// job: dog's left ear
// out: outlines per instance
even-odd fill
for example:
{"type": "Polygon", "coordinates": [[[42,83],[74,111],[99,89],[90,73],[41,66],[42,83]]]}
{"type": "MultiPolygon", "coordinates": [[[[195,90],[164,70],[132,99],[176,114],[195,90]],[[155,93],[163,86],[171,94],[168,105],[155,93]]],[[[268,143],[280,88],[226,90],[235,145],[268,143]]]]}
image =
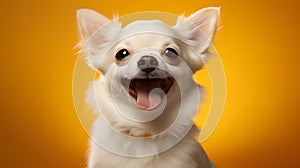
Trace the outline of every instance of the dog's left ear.
{"type": "Polygon", "coordinates": [[[203,60],[209,54],[207,53],[217,29],[219,20],[220,12],[220,7],[208,7],[200,10],[196,12],[187,18],[179,17],[176,24],[173,28],[181,35],[183,39],[187,44],[187,45],[192,47],[198,53],[198,57],[196,54],[191,54],[187,62],[191,64],[192,71],[197,71],[203,64],[203,60]]]}

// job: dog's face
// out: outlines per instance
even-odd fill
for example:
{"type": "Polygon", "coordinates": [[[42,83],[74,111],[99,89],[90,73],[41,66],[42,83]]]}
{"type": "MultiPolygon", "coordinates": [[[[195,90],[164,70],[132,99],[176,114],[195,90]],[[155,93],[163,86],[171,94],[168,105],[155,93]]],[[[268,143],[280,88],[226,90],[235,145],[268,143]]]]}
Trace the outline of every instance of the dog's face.
{"type": "Polygon", "coordinates": [[[207,8],[199,11],[188,18],[179,17],[176,26],[170,27],[160,21],[135,21],[123,28],[117,20],[110,20],[94,11],[86,9],[82,9],[78,11],[78,20],[80,33],[82,38],[83,50],[86,54],[89,65],[93,68],[100,71],[103,75],[107,84],[108,89],[112,94],[116,102],[129,111],[137,111],[137,110],[158,112],[179,101],[180,92],[186,92],[194,83],[192,78],[193,72],[201,68],[207,55],[210,44],[217,27],[219,12],[219,8],[207,8]]]}
{"type": "Polygon", "coordinates": [[[144,34],[135,35],[124,40],[117,44],[115,48],[115,57],[114,82],[121,82],[124,89],[134,99],[136,103],[132,103],[142,110],[153,110],[162,104],[163,97],[168,94],[174,83],[176,72],[182,68],[178,64],[180,63],[179,52],[179,47],[171,37],[159,34],[146,33],[144,34]]]}

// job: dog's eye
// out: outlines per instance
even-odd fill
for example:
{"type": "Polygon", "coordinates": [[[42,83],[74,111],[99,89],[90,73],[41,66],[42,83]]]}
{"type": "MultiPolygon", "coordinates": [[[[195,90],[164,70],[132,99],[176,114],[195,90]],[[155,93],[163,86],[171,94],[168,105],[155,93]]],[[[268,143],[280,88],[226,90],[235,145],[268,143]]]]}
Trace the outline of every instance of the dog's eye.
{"type": "Polygon", "coordinates": [[[164,53],[164,55],[168,57],[169,58],[174,58],[178,57],[178,54],[175,49],[171,48],[167,48],[164,53]]]}
{"type": "Polygon", "coordinates": [[[126,57],[130,55],[131,54],[127,51],[129,50],[123,49],[121,49],[121,50],[117,52],[115,57],[117,60],[121,60],[126,57]]]}

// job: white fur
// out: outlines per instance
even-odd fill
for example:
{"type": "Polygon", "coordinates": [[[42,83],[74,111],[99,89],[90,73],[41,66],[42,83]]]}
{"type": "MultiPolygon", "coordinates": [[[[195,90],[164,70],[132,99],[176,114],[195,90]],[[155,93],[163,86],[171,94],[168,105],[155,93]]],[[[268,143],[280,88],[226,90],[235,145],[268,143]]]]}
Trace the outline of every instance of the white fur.
{"type": "Polygon", "coordinates": [[[180,16],[175,27],[170,27],[159,21],[136,21],[122,29],[116,19],[112,21],[94,11],[86,9],[79,10],[77,15],[79,28],[81,34],[83,51],[87,56],[88,64],[102,73],[100,80],[91,83],[87,96],[87,101],[96,113],[101,114],[93,125],[88,164],[89,168],[115,167],[130,168],[157,168],[210,168],[214,167],[210,162],[201,146],[195,138],[199,135],[199,130],[194,126],[191,119],[198,110],[198,103],[200,90],[192,78],[193,72],[201,68],[203,64],[203,57],[207,56],[206,52],[210,44],[216,29],[219,16],[219,8],[204,8],[186,19],[180,16]],[[135,102],[121,85],[120,80],[125,76],[133,76],[139,71],[135,63],[144,55],[151,55],[158,60],[160,68],[170,73],[178,81],[172,87],[164,100],[165,106],[157,118],[144,122],[139,122],[126,118],[118,112],[119,110],[138,119],[143,119],[144,116],[136,116],[144,113],[136,107],[135,102]],[[161,52],[167,47],[177,48],[182,59],[172,66],[167,59],[161,56],[161,52]],[[132,52],[128,59],[119,64],[113,57],[120,48],[129,48],[132,52]],[[147,134],[153,135],[149,137],[143,137],[147,134]],[[170,148],[160,149],[166,146],[170,148]]]}

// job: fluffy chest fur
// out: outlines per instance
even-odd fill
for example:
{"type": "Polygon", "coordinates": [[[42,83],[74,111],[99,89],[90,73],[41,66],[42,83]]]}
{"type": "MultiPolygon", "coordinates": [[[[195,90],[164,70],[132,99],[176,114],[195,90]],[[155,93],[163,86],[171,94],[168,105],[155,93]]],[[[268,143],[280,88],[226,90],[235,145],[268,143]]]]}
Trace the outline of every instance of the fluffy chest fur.
{"type": "MultiPolygon", "coordinates": [[[[110,167],[119,168],[117,167],[124,168],[184,168],[213,168],[203,149],[194,138],[197,135],[198,131],[196,127],[193,127],[185,138],[172,148],[160,154],[148,157],[137,158],[122,156],[112,153],[104,149],[98,145],[92,139],[90,142],[90,155],[88,163],[88,168],[103,168],[110,167]]],[[[111,139],[109,139],[119,144],[114,145],[119,145],[126,146],[126,150],[130,151],[133,146],[126,145],[126,140],[119,139],[115,141],[111,139]]],[[[157,141],[156,139],[152,141],[157,141]]]]}
{"type": "Polygon", "coordinates": [[[101,107],[101,114],[94,123],[92,130],[92,134],[90,142],[90,148],[88,162],[88,167],[91,168],[113,167],[132,168],[184,168],[213,168],[201,145],[199,144],[195,138],[198,137],[199,132],[198,128],[194,125],[189,129],[188,124],[189,120],[181,121],[177,122],[177,124],[173,126],[174,128],[156,138],[143,138],[142,136],[156,130],[150,125],[139,124],[125,120],[114,112],[114,105],[109,92],[107,92],[104,79],[91,84],[88,94],[87,99],[90,105],[101,107]],[[189,130],[185,136],[173,146],[165,151],[159,152],[159,147],[174,143],[186,130],[189,130]],[[159,154],[143,157],[139,157],[123,156],[126,155],[149,155],[156,152],[159,154]],[[123,134],[124,132],[130,135],[130,136],[123,134]],[[121,155],[117,154],[119,153],[124,153],[121,155]]]}

